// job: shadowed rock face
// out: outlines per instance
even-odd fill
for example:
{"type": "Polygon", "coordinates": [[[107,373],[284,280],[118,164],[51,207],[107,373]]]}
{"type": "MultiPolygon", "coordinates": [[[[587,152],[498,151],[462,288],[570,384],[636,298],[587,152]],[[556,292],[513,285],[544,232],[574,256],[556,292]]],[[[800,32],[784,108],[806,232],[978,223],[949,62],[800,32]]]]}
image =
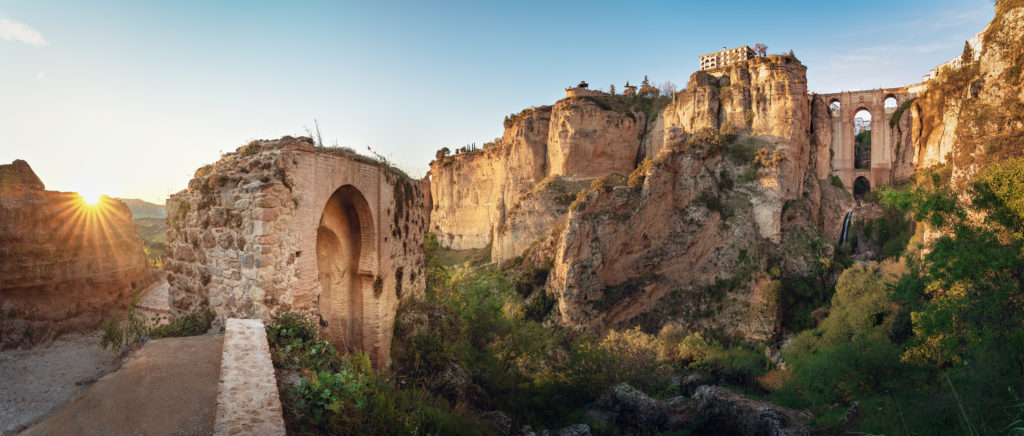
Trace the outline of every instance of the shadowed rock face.
{"type": "Polygon", "coordinates": [[[78,194],[42,190],[44,186],[25,161],[16,161],[12,164],[0,166],[0,296],[0,344],[5,348],[43,343],[65,332],[96,328],[115,309],[123,307],[128,301],[133,289],[140,290],[153,280],[136,227],[132,224],[130,210],[121,202],[104,197],[97,206],[86,205],[78,194]]]}

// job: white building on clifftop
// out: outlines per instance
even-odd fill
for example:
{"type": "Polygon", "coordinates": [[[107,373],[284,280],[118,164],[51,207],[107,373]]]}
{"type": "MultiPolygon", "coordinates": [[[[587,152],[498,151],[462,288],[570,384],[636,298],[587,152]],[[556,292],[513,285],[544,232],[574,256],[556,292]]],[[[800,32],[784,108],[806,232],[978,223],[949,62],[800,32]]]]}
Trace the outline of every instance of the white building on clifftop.
{"type": "Polygon", "coordinates": [[[720,51],[703,55],[699,57],[700,60],[701,70],[707,70],[721,68],[739,62],[755,58],[755,53],[753,49],[746,45],[732,49],[724,49],[720,51]]]}

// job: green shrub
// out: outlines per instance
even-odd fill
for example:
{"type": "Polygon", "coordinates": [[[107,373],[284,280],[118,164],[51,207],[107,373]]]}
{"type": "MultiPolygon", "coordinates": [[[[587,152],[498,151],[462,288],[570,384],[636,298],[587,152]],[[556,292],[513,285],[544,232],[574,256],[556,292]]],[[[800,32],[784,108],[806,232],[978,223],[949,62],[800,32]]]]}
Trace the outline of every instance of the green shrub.
{"type": "Polygon", "coordinates": [[[628,187],[635,189],[640,189],[642,186],[646,178],[653,169],[653,163],[649,158],[645,158],[638,166],[628,177],[628,187]]]}
{"type": "Polygon", "coordinates": [[[611,174],[592,180],[590,187],[590,191],[599,190],[603,192],[609,192],[617,186],[621,186],[626,184],[626,178],[625,178],[618,174],[611,174]]]}
{"type": "Polygon", "coordinates": [[[147,322],[144,316],[136,311],[137,297],[137,293],[132,299],[126,312],[123,317],[119,311],[106,320],[101,327],[102,333],[100,347],[104,349],[109,348],[118,352],[123,352],[134,345],[145,341],[147,332],[147,322]]]}
{"type": "Polygon", "coordinates": [[[541,322],[551,313],[556,303],[556,299],[545,292],[539,292],[531,298],[527,300],[524,306],[524,318],[529,321],[541,322]]]}
{"type": "Polygon", "coordinates": [[[261,146],[259,142],[255,140],[253,140],[243,147],[240,151],[240,156],[245,157],[253,155],[259,153],[261,150],[261,146]]]}
{"type": "Polygon", "coordinates": [[[836,187],[841,189],[845,189],[842,179],[838,176],[833,174],[829,176],[831,184],[836,187]]]}
{"type": "Polygon", "coordinates": [[[268,340],[271,346],[281,346],[290,343],[295,340],[314,342],[319,339],[319,329],[315,322],[306,318],[305,315],[296,312],[286,311],[282,311],[273,316],[271,322],[266,328],[268,340]]]}
{"type": "MultiPolygon", "coordinates": [[[[745,347],[738,347],[724,348],[720,346],[709,346],[703,354],[689,365],[693,370],[712,375],[727,384],[745,388],[756,386],[756,380],[767,372],[770,363],[764,353],[745,347]]],[[[699,347],[698,337],[693,341],[699,347]]]]}
{"type": "Polygon", "coordinates": [[[201,335],[207,332],[210,328],[215,315],[214,311],[207,309],[201,309],[173,319],[169,323],[152,327],[149,331],[149,336],[154,339],[170,337],[177,337],[201,335]]]}
{"type": "Polygon", "coordinates": [[[710,191],[702,191],[695,200],[697,203],[702,205],[710,211],[718,212],[720,214],[724,217],[726,214],[723,204],[720,198],[710,191]]]}
{"type": "Polygon", "coordinates": [[[275,366],[292,370],[307,368],[313,371],[331,371],[339,368],[341,360],[337,351],[330,342],[322,339],[317,323],[296,312],[283,311],[273,315],[271,322],[266,328],[268,340],[271,350],[271,356],[275,366]]]}
{"type": "Polygon", "coordinates": [[[913,104],[916,99],[916,97],[905,101],[896,108],[889,120],[890,128],[895,128],[898,123],[902,117],[903,113],[913,104]]]}
{"type": "Polygon", "coordinates": [[[444,401],[397,375],[373,371],[368,355],[356,350],[346,355],[339,354],[331,344],[321,338],[317,324],[299,313],[282,312],[275,315],[266,329],[275,367],[301,371],[309,376],[297,388],[282,392],[282,401],[289,433],[358,435],[365,434],[481,434],[483,426],[473,418],[456,412],[444,401]]]}
{"type": "Polygon", "coordinates": [[[745,140],[733,143],[725,148],[725,154],[735,165],[747,165],[752,163],[757,155],[758,150],[766,146],[753,138],[746,138],[745,140]]]}

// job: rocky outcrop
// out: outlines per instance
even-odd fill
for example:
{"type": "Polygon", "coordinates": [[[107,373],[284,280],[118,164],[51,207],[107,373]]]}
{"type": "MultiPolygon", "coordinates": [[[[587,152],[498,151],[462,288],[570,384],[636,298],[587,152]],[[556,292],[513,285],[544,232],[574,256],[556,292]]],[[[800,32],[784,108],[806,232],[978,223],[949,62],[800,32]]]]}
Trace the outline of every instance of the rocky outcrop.
{"type": "Polygon", "coordinates": [[[309,138],[286,137],[271,141],[255,141],[198,170],[186,190],[173,195],[167,202],[168,222],[166,269],[169,273],[171,307],[176,314],[208,306],[220,317],[257,318],[268,322],[273,312],[286,309],[301,312],[321,321],[325,337],[341,348],[361,348],[379,365],[388,363],[397,301],[424,290],[422,245],[428,219],[424,185],[375,160],[344,149],[315,148],[309,138]]]}
{"type": "Polygon", "coordinates": [[[11,164],[0,166],[0,347],[29,346],[44,343],[65,332],[94,329],[117,309],[125,307],[133,292],[143,289],[152,279],[139,235],[131,220],[131,211],[122,203],[104,196],[97,205],[87,205],[77,193],[45,191],[43,184],[25,161],[18,160],[11,164]]]}
{"type": "MultiPolygon", "coordinates": [[[[713,329],[753,340],[771,339],[778,329],[777,291],[773,291],[753,274],[766,266],[760,263],[793,239],[821,238],[813,224],[810,203],[797,210],[806,200],[788,202],[790,209],[773,217],[781,244],[777,244],[757,225],[758,199],[772,194],[778,174],[763,167],[752,180],[743,179],[750,167],[736,164],[704,144],[664,155],[654,165],[641,188],[636,189],[623,186],[608,190],[593,190],[570,213],[567,227],[559,239],[548,288],[558,299],[559,322],[564,326],[602,329],[639,323],[652,331],[673,320],[695,331],[713,329]]],[[[807,249],[788,256],[801,259],[790,267],[796,273],[814,262],[805,258],[821,254],[807,249]]]]}
{"type": "Polygon", "coordinates": [[[646,115],[631,104],[623,104],[623,99],[612,96],[594,96],[562,99],[553,108],[547,145],[549,168],[548,175],[556,175],[575,180],[592,179],[610,174],[629,174],[636,166],[636,160],[646,123],[646,115]]]}
{"type": "Polygon", "coordinates": [[[926,82],[927,88],[914,103],[910,130],[915,156],[915,163],[918,169],[948,164],[950,184],[963,191],[971,177],[990,163],[1024,155],[1024,150],[1020,145],[1024,138],[1024,59],[1020,54],[1024,48],[1024,0],[1007,0],[996,3],[995,17],[983,33],[982,49],[959,67],[946,69],[936,78],[926,82]]]}
{"type": "Polygon", "coordinates": [[[677,93],[674,101],[660,113],[658,123],[645,137],[645,149],[648,156],[655,157],[661,148],[675,139],[709,128],[719,128],[725,123],[730,123],[738,130],[748,129],[749,135],[762,138],[773,143],[785,157],[782,167],[779,171],[781,184],[777,189],[784,200],[800,197],[804,175],[811,164],[808,132],[811,120],[811,107],[807,98],[806,68],[793,57],[774,55],[734,64],[722,69],[711,71],[698,71],[691,76],[686,89],[677,93]]]}
{"type": "Polygon", "coordinates": [[[621,430],[648,432],[689,430],[698,434],[800,436],[812,434],[805,424],[813,417],[809,413],[797,411],[762,401],[752,400],[721,387],[703,384],[697,388],[691,398],[675,397],[657,401],[626,384],[619,384],[606,392],[596,405],[600,410],[598,414],[621,430]]]}
{"type": "Polygon", "coordinates": [[[433,202],[430,219],[431,229],[444,247],[456,249],[478,249],[488,247],[493,241],[494,233],[502,228],[507,210],[519,198],[547,175],[547,140],[552,110],[549,106],[525,110],[509,121],[500,144],[481,150],[450,157],[442,157],[431,163],[430,178],[431,197],[433,202]]]}
{"type": "Polygon", "coordinates": [[[725,388],[705,385],[698,388],[693,396],[697,413],[709,420],[705,430],[715,434],[779,435],[808,436],[812,433],[805,425],[812,417],[809,413],[795,411],[766,402],[748,399],[725,388]]]}
{"type": "Polygon", "coordinates": [[[592,179],[614,173],[625,175],[635,168],[647,122],[646,113],[636,104],[639,100],[623,96],[588,96],[562,99],[553,106],[528,109],[508,119],[505,132],[499,144],[484,149],[440,158],[431,163],[431,196],[434,202],[431,214],[431,230],[436,233],[443,247],[455,249],[477,249],[490,247],[492,261],[503,262],[523,254],[528,247],[549,234],[556,223],[564,219],[569,204],[578,190],[592,179]]]}
{"type": "Polygon", "coordinates": [[[828,174],[827,147],[810,146],[820,140],[827,144],[827,134],[811,132],[812,101],[806,94],[805,68],[790,57],[767,57],[709,73],[696,72],[685,90],[664,110],[647,138],[646,149],[655,156],[641,186],[593,190],[574,206],[558,242],[547,289],[558,298],[558,322],[565,326],[598,330],[639,324],[654,332],[665,322],[675,321],[693,331],[715,330],[730,336],[759,341],[773,338],[780,328],[780,285],[762,272],[775,267],[783,274],[802,275],[813,269],[818,258],[829,254],[843,216],[853,205],[849,194],[819,177],[828,174]]]}

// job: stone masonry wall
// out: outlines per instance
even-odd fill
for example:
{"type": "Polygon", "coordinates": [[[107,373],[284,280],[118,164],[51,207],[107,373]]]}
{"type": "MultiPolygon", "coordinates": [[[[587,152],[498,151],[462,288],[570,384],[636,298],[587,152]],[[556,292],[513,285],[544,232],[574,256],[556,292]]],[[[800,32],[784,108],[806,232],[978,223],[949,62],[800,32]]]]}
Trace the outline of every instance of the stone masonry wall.
{"type": "Polygon", "coordinates": [[[302,312],[319,320],[326,336],[340,348],[361,348],[379,365],[388,362],[395,308],[401,298],[424,290],[422,242],[428,223],[424,183],[414,181],[379,163],[344,149],[316,149],[308,138],[285,137],[272,141],[255,141],[198,170],[188,189],[168,199],[168,258],[164,267],[169,271],[171,310],[178,314],[204,307],[212,308],[219,317],[270,319],[273,312],[286,309],[302,312]],[[341,272],[336,243],[319,242],[325,233],[357,252],[343,254],[359,261],[341,272]],[[348,217],[354,231],[335,235],[320,223],[330,217],[348,217]],[[346,287],[338,285],[338,276],[347,275],[346,287]],[[346,198],[339,204],[337,192],[346,198]]]}

